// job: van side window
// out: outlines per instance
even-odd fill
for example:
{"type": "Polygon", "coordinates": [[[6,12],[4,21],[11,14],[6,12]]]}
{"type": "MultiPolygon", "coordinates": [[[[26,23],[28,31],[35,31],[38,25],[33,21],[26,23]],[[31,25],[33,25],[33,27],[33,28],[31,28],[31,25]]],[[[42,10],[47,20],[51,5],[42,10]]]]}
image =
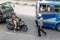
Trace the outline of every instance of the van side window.
{"type": "Polygon", "coordinates": [[[54,12],[59,12],[59,5],[55,5],[54,8],[54,12]]]}

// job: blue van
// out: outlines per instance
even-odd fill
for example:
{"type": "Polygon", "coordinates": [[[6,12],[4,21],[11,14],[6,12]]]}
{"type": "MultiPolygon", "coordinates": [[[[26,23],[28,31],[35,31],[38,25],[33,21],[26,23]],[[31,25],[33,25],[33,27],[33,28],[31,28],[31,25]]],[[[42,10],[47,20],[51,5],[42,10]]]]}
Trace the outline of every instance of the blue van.
{"type": "Polygon", "coordinates": [[[43,18],[43,27],[50,27],[54,29],[58,29],[56,30],[60,31],[60,2],[58,1],[39,1],[41,0],[37,1],[36,6],[36,19],[35,20],[36,26],[38,26],[39,14],[41,14],[43,18]],[[43,11],[42,12],[42,10],[43,10],[43,11]]]}

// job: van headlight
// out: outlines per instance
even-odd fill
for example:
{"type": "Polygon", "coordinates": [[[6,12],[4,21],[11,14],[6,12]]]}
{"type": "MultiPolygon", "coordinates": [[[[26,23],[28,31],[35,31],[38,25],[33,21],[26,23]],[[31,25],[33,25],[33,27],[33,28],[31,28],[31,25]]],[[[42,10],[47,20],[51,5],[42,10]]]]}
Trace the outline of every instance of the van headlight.
{"type": "Polygon", "coordinates": [[[41,17],[43,15],[39,14],[38,13],[38,17],[41,17]]]}

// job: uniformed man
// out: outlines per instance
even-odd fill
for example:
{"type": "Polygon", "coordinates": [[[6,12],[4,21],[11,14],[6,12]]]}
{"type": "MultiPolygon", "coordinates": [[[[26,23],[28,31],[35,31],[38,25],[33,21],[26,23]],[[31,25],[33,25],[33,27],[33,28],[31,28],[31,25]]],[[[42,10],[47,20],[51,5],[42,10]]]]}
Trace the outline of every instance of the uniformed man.
{"type": "Polygon", "coordinates": [[[48,34],[42,29],[43,23],[43,19],[41,14],[39,14],[39,18],[40,17],[38,21],[38,36],[41,36],[41,32],[42,32],[46,35],[48,34]]]}

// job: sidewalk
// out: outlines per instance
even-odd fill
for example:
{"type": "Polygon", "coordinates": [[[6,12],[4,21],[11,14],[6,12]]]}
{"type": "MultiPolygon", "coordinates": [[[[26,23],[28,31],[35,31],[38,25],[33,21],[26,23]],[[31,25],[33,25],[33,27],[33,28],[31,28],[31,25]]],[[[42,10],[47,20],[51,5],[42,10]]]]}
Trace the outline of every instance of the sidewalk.
{"type": "Polygon", "coordinates": [[[36,4],[35,0],[34,2],[32,1],[9,1],[13,4],[24,5],[33,6],[37,5],[36,4]]]}

